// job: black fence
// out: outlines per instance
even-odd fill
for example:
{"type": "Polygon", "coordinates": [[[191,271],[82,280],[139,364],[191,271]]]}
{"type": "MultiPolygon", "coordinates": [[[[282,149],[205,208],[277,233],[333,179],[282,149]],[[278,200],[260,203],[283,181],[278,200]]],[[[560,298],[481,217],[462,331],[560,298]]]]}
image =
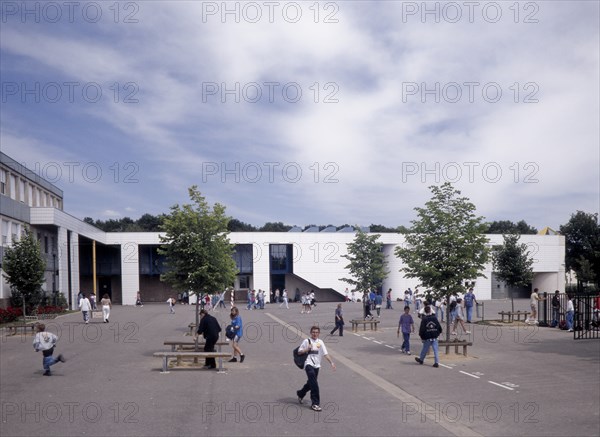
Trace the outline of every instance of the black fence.
{"type": "MultiPolygon", "coordinates": [[[[588,294],[583,295],[572,295],[573,305],[575,310],[573,323],[574,339],[600,339],[600,309],[596,305],[598,296],[588,294]]],[[[554,326],[555,316],[552,304],[553,293],[542,293],[546,299],[538,302],[538,316],[539,326],[554,326]]],[[[560,305],[557,320],[559,323],[566,320],[568,297],[566,293],[559,293],[559,299],[560,305]]]]}
{"type": "Polygon", "coordinates": [[[598,303],[598,296],[586,295],[573,296],[573,302],[575,310],[574,321],[574,339],[600,339],[600,309],[598,303]]]}

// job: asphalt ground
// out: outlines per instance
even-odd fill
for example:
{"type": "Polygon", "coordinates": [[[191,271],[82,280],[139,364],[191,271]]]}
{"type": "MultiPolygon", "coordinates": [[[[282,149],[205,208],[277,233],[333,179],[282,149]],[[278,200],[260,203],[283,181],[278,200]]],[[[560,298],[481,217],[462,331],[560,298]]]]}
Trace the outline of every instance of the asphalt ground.
{"type": "MultiPolygon", "coordinates": [[[[441,367],[431,368],[431,357],[421,366],[413,359],[422,346],[416,334],[411,337],[412,357],[400,353],[401,339],[395,335],[402,305],[395,301],[393,310],[382,310],[380,330],[351,332],[349,320],[362,316],[360,303],[344,303],[346,326],[343,337],[327,335],[333,325],[334,303],[321,303],[309,314],[301,314],[299,304],[290,304],[289,311],[274,304],[262,310],[247,311],[240,305],[246,331],[240,345],[247,358],[244,363],[226,363],[226,373],[204,370],[173,370],[161,373],[161,360],[151,355],[170,348],[163,345],[163,339],[186,335],[188,323],[194,321],[194,307],[178,305],[173,316],[166,304],[137,307],[114,307],[108,325],[99,320],[83,325],[80,314],[71,314],[46,322],[48,330],[60,336],[55,355],[62,352],[69,361],[54,365],[52,377],[42,376],[41,353],[34,353],[31,334],[0,337],[0,372],[1,436],[169,436],[192,435],[220,436],[323,435],[375,436],[396,435],[419,436],[467,435],[504,436],[600,436],[600,340],[573,340],[573,334],[555,329],[513,324],[471,324],[471,335],[458,335],[473,342],[468,357],[441,354],[441,367]],[[307,397],[301,406],[294,393],[306,382],[305,374],[293,364],[292,352],[314,323],[322,327],[322,338],[338,368],[334,372],[326,361],[319,375],[322,412],[313,412],[307,397]]],[[[486,301],[486,319],[510,307],[510,301],[486,301]]],[[[228,323],[228,309],[213,313],[225,328],[228,323]]],[[[515,309],[527,310],[528,302],[520,299],[515,309]]]]}

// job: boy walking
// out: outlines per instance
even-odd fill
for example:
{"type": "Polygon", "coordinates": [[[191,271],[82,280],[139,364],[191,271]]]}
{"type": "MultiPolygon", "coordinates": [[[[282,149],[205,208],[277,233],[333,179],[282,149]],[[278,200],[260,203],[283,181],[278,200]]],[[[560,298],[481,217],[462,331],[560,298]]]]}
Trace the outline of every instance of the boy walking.
{"type": "Polygon", "coordinates": [[[430,347],[432,347],[434,352],[434,362],[433,367],[439,367],[438,337],[442,332],[442,328],[436,316],[431,313],[431,306],[425,306],[425,316],[422,318],[420,326],[419,335],[423,342],[423,346],[419,357],[415,357],[415,361],[422,365],[430,347]]]}
{"type": "Polygon", "coordinates": [[[398,328],[397,334],[398,338],[402,331],[403,341],[401,348],[401,352],[406,354],[411,355],[410,348],[410,332],[414,333],[414,322],[412,317],[410,314],[410,307],[405,305],[404,310],[404,314],[401,315],[398,328]]]}

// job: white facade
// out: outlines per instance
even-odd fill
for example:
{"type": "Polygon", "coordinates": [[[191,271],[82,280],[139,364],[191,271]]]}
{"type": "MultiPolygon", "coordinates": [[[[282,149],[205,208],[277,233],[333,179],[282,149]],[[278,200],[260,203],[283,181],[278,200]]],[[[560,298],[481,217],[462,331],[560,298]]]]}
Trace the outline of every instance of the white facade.
{"type": "MultiPolygon", "coordinates": [[[[77,295],[80,291],[80,243],[83,239],[120,249],[120,291],[123,304],[134,305],[140,285],[140,245],[160,246],[159,233],[142,232],[120,233],[106,233],[62,211],[62,192],[46,181],[36,181],[18,164],[10,166],[4,165],[7,160],[15,162],[2,154],[3,164],[0,179],[0,191],[3,213],[1,218],[2,248],[8,245],[18,236],[24,225],[31,225],[39,235],[41,244],[47,238],[51,239],[52,260],[56,265],[47,281],[56,281],[58,290],[66,296],[73,307],[77,304],[77,295]]],[[[240,232],[229,234],[231,243],[252,245],[253,259],[249,287],[268,291],[272,287],[271,280],[270,245],[279,244],[292,246],[293,275],[286,276],[286,287],[293,298],[292,290],[308,284],[321,289],[330,289],[341,294],[350,285],[340,279],[349,276],[346,266],[347,245],[355,238],[355,232],[240,232]]],[[[533,287],[544,291],[565,290],[565,238],[559,235],[521,235],[521,242],[527,244],[534,259],[533,268],[534,272],[533,287]]],[[[402,234],[381,233],[379,240],[383,245],[388,264],[389,275],[383,284],[383,291],[392,288],[392,299],[403,296],[403,291],[409,287],[415,290],[419,281],[405,278],[401,271],[402,263],[394,254],[396,246],[404,244],[404,238],[402,234]]],[[[490,262],[483,271],[484,277],[476,278],[474,287],[477,298],[483,300],[492,298],[492,267],[490,262]]],[[[0,282],[0,299],[6,299],[10,294],[3,278],[0,282]]],[[[502,235],[488,235],[490,246],[503,244],[502,235]]]]}

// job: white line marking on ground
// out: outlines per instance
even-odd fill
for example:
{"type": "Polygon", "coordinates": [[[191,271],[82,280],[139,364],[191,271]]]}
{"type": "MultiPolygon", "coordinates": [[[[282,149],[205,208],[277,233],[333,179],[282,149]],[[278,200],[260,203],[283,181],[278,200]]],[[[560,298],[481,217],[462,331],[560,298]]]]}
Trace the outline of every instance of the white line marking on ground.
{"type": "Polygon", "coordinates": [[[480,379],[480,377],[469,373],[463,371],[459,371],[459,372],[472,377],[478,379],[480,379]]]}
{"type": "Polygon", "coordinates": [[[387,347],[393,349],[395,349],[394,346],[388,345],[384,345],[387,347]]]}
{"type": "MultiPolygon", "coordinates": [[[[423,412],[424,417],[434,420],[437,425],[441,426],[451,434],[455,436],[467,437],[465,436],[483,437],[483,435],[461,423],[448,420],[443,416],[435,415],[434,417],[430,411],[436,411],[435,407],[426,403],[395,385],[377,375],[368,369],[357,364],[349,358],[336,352],[331,348],[327,348],[329,352],[333,357],[358,375],[366,379],[373,384],[381,388],[401,402],[422,405],[424,409],[431,413],[423,412]]],[[[264,313],[269,317],[279,323],[293,333],[300,337],[307,335],[297,328],[274,316],[269,313],[264,313]]]]}
{"type": "Polygon", "coordinates": [[[449,369],[452,369],[452,367],[441,363],[439,363],[439,365],[449,369]]]}
{"type": "Polygon", "coordinates": [[[361,337],[360,336],[362,335],[355,333],[353,333],[353,335],[361,337]]]}
{"type": "Polygon", "coordinates": [[[373,342],[379,344],[383,344],[383,342],[379,341],[373,340],[373,342]]]}
{"type": "Polygon", "coordinates": [[[514,391],[514,389],[492,381],[488,381],[488,382],[498,386],[504,388],[508,390],[514,391]]]}

